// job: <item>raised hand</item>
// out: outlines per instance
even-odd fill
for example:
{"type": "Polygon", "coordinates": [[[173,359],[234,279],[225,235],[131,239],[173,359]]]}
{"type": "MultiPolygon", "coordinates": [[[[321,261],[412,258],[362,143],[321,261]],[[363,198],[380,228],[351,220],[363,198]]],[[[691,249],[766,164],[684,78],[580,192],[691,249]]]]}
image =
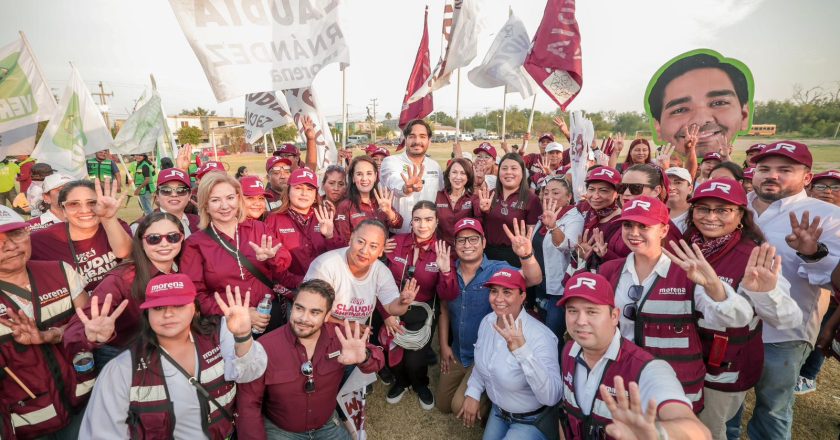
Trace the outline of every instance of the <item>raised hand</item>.
{"type": "Polygon", "coordinates": [[[542,173],[547,176],[552,174],[552,170],[547,155],[542,155],[544,156],[540,156],[540,159],[538,163],[537,162],[538,167],[542,169],[542,173]]]}
{"type": "Polygon", "coordinates": [[[388,238],[384,246],[384,251],[385,253],[389,253],[393,252],[397,245],[396,242],[397,241],[393,238],[388,238]]]}
{"type": "Polygon", "coordinates": [[[614,141],[611,133],[607,138],[602,140],[600,149],[605,156],[611,156],[614,149],[614,141]]]}
{"type": "Polygon", "coordinates": [[[760,246],[753,249],[750,255],[741,284],[742,287],[753,292],[769,292],[776,287],[779,275],[781,271],[781,256],[776,255],[776,251],[775,247],[766,242],[760,246]]]}
{"type": "Polygon", "coordinates": [[[820,226],[820,217],[818,216],[811,221],[809,211],[804,211],[801,218],[801,221],[797,219],[796,215],[793,211],[789,214],[791,227],[791,233],[785,237],[788,246],[803,255],[812,255],[818,252],[818,241],[822,233],[822,229],[820,226]]]}
{"type": "Polygon", "coordinates": [[[354,322],[355,327],[351,332],[351,326],[348,320],[344,320],[344,333],[340,328],[336,328],[336,335],[341,345],[340,356],[336,359],[343,365],[355,365],[364,362],[367,356],[366,351],[366,345],[370,332],[370,327],[365,326],[364,331],[360,331],[360,323],[354,322]]]}
{"type": "Polygon", "coordinates": [[[387,187],[381,186],[378,190],[374,187],[373,193],[378,205],[378,209],[384,213],[389,219],[392,219],[392,216],[395,215],[395,211],[393,209],[393,203],[394,195],[387,187]]]}
{"type": "Polygon", "coordinates": [[[657,155],[656,159],[654,161],[657,165],[664,169],[669,168],[672,155],[676,147],[669,143],[668,143],[663,146],[661,151],[657,155]]]}
{"type": "Polygon", "coordinates": [[[594,229],[591,235],[589,230],[584,230],[578,241],[578,248],[584,260],[588,259],[591,255],[594,249],[595,240],[594,237],[595,234],[594,229]]]}
{"type": "Polygon", "coordinates": [[[611,156],[619,157],[622,152],[624,147],[625,134],[618,132],[613,142],[613,147],[611,151],[611,156]]]}
{"type": "Polygon", "coordinates": [[[408,174],[400,173],[405,185],[403,192],[407,195],[416,192],[422,191],[423,187],[424,165],[417,166],[413,164],[408,170],[408,174]]]}
{"type": "Polygon", "coordinates": [[[256,243],[249,241],[250,246],[254,251],[258,261],[265,261],[274,257],[281,246],[283,242],[273,245],[273,239],[271,235],[262,234],[261,242],[258,246],[256,243]]]}
{"type": "Polygon", "coordinates": [[[514,219],[513,224],[513,233],[505,223],[503,226],[503,230],[511,242],[511,247],[515,254],[521,258],[533,254],[533,248],[531,238],[530,238],[533,230],[533,226],[526,226],[525,221],[523,220],[518,221],[514,219]]]}
{"type": "Polygon", "coordinates": [[[556,117],[552,120],[555,124],[565,136],[568,136],[569,131],[567,125],[565,121],[562,117],[556,117]]]}
{"type": "Polygon", "coordinates": [[[684,151],[687,156],[690,154],[695,154],[695,150],[699,139],[699,124],[691,124],[687,129],[686,127],[685,134],[683,140],[683,145],[684,151]]]}
{"type": "Polygon", "coordinates": [[[190,166],[191,158],[191,144],[184,144],[179,148],[178,153],[176,157],[175,163],[175,167],[188,172],[190,166]]]}
{"type": "Polygon", "coordinates": [[[436,263],[441,274],[442,273],[449,273],[451,270],[451,250],[448,244],[443,240],[438,240],[436,246],[436,263]]]}
{"type": "Polygon", "coordinates": [[[38,328],[34,320],[28,317],[23,310],[18,310],[17,315],[10,310],[7,318],[0,318],[0,324],[11,329],[14,341],[22,345],[38,345],[47,343],[45,336],[38,328]]]}
{"type": "Polygon", "coordinates": [[[511,314],[507,314],[502,317],[503,326],[499,326],[496,322],[492,323],[494,328],[503,338],[506,341],[509,351],[512,352],[524,345],[526,342],[523,331],[523,325],[522,320],[516,321],[511,314]]]}
{"type": "Polygon", "coordinates": [[[126,199],[126,194],[118,199],[119,193],[118,186],[119,182],[115,179],[111,179],[111,177],[105,177],[104,183],[97,179],[94,182],[97,199],[96,204],[93,210],[95,215],[103,219],[110,219],[115,217],[119,208],[126,199]]]}
{"type": "Polygon", "coordinates": [[[241,337],[247,336],[252,331],[252,325],[250,311],[248,307],[250,303],[250,289],[245,294],[244,300],[241,294],[239,286],[234,287],[233,292],[230,285],[226,285],[226,295],[227,303],[223,300],[218,292],[214,293],[216,302],[226,320],[226,324],[228,329],[234,336],[241,337]]]}
{"type": "Polygon", "coordinates": [[[327,239],[332,239],[334,232],[334,220],[335,212],[326,206],[316,206],[314,210],[315,216],[319,224],[320,233],[327,239]]]}
{"type": "Polygon", "coordinates": [[[670,244],[673,250],[673,254],[664,248],[662,249],[664,254],[674,263],[681,267],[686,273],[687,277],[693,282],[704,287],[709,295],[714,299],[716,298],[714,291],[725,297],[721,283],[713,267],[711,266],[703,255],[700,247],[696,244],[689,245],[682,239],[678,244],[672,240],[670,244]]]}
{"type": "Polygon", "coordinates": [[[115,329],[115,320],[122,314],[129,303],[127,299],[123,300],[117,308],[113,312],[109,314],[112,303],[112,294],[106,294],[101,310],[99,309],[99,296],[91,296],[90,305],[91,316],[87,317],[81,307],[76,307],[76,314],[84,326],[85,335],[88,341],[92,343],[105,343],[113,336],[115,329]]]}
{"type": "Polygon", "coordinates": [[[604,234],[602,230],[598,228],[593,230],[592,240],[593,238],[592,247],[592,251],[596,253],[600,257],[604,257],[608,250],[608,246],[605,240],[604,234]]]}
{"type": "Polygon", "coordinates": [[[634,381],[629,383],[629,400],[626,394],[623,377],[615,376],[614,383],[616,398],[611,395],[605,385],[600,385],[599,390],[602,399],[611,413],[613,421],[606,429],[608,435],[617,440],[628,440],[632,439],[647,440],[655,440],[660,438],[655,425],[657,412],[654,400],[648,402],[646,410],[643,411],[639,387],[634,381]]]}
{"type": "Polygon", "coordinates": [[[492,197],[490,189],[485,187],[486,188],[480,188],[478,192],[479,202],[479,207],[482,213],[486,213],[490,211],[492,206],[492,197]]]}
{"type": "Polygon", "coordinates": [[[543,213],[541,217],[541,222],[546,228],[551,229],[555,228],[559,213],[563,208],[559,206],[559,202],[556,200],[547,198],[542,201],[543,209],[543,213]]]}
{"type": "Polygon", "coordinates": [[[313,121],[310,116],[304,114],[301,118],[301,124],[303,131],[303,133],[307,140],[316,140],[317,132],[313,121]]]}
{"type": "Polygon", "coordinates": [[[416,278],[411,278],[406,283],[400,294],[400,304],[405,305],[409,305],[414,302],[414,300],[419,291],[420,287],[417,283],[416,278]]]}

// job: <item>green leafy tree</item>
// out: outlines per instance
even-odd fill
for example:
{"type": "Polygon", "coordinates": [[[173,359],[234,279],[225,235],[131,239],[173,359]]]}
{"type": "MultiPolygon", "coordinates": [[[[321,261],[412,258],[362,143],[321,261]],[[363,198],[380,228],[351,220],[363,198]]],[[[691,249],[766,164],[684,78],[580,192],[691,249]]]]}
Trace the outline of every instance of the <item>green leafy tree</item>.
{"type": "Polygon", "coordinates": [[[206,109],[199,106],[194,109],[185,109],[181,111],[180,115],[189,116],[215,116],[217,112],[206,109]]]}
{"type": "Polygon", "coordinates": [[[298,130],[294,124],[289,124],[280,127],[276,127],[272,130],[276,141],[292,142],[296,142],[298,139],[298,130]]]}
{"type": "Polygon", "coordinates": [[[435,124],[438,125],[455,126],[455,119],[444,112],[438,111],[427,117],[426,119],[434,121],[435,124]]]}
{"type": "Polygon", "coordinates": [[[386,120],[388,120],[392,119],[392,114],[390,112],[386,112],[385,117],[386,120]]]}
{"type": "Polygon", "coordinates": [[[181,145],[187,144],[196,145],[200,143],[203,137],[203,132],[200,128],[191,126],[184,126],[179,129],[175,134],[181,145]]]}

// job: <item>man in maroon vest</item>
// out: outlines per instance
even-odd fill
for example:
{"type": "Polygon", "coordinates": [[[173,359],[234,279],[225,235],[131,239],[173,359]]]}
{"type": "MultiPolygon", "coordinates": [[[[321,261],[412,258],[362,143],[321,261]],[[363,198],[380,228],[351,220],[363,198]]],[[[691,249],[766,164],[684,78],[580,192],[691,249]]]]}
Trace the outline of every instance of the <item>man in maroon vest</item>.
{"type": "Polygon", "coordinates": [[[613,287],[602,275],[582,273],[570,278],[559,304],[566,307],[566,322],[571,339],[564,347],[561,362],[564,391],[563,399],[566,415],[564,422],[565,439],[603,438],[604,434],[612,438],[649,438],[692,439],[710,438],[710,434],[693,413],[691,401],[686,397],[673,369],[665,361],[659,360],[620,335],[617,329],[620,311],[615,307],[613,287]],[[630,382],[629,391],[630,405],[624,389],[624,381],[630,382]],[[643,414],[656,410],[656,417],[649,417],[643,414]]]}

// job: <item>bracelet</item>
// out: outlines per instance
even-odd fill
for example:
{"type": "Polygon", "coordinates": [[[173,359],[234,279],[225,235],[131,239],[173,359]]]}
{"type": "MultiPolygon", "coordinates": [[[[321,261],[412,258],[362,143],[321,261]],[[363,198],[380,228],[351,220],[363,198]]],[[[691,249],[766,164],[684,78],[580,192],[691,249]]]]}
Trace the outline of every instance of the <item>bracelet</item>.
{"type": "Polygon", "coordinates": [[[247,342],[252,339],[252,335],[250,332],[245,336],[240,337],[234,335],[234,339],[235,343],[243,343],[247,342]]]}
{"type": "Polygon", "coordinates": [[[555,227],[546,229],[549,234],[553,232],[553,231],[558,229],[559,227],[559,225],[555,224],[555,227]]]}
{"type": "Polygon", "coordinates": [[[527,260],[534,256],[534,252],[533,251],[527,255],[523,257],[519,257],[520,260],[527,260]]]}

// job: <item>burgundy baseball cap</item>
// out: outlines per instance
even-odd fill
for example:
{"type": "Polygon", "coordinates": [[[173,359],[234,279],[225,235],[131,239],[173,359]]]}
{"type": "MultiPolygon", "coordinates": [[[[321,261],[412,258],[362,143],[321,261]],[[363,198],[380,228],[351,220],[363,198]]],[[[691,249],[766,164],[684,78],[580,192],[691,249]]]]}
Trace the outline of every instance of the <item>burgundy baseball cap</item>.
{"type": "Polygon", "coordinates": [[[167,183],[172,182],[178,182],[190,188],[190,179],[188,173],[180,169],[176,168],[170,168],[161,171],[158,175],[156,186],[161,186],[167,183]]]}
{"type": "Polygon", "coordinates": [[[251,175],[240,177],[239,181],[241,185],[244,197],[245,196],[251,197],[256,196],[265,195],[265,186],[261,179],[257,176],[251,175]]]}
{"type": "Polygon", "coordinates": [[[314,172],[308,168],[303,167],[297,169],[292,172],[289,178],[288,183],[290,187],[302,184],[306,184],[318,189],[318,181],[316,176],[314,172]]]}
{"type": "Polygon", "coordinates": [[[180,306],[193,303],[197,294],[196,287],[187,275],[179,273],[169,274],[160,275],[152,279],[146,288],[145,295],[145,301],[140,305],[140,309],[146,309],[165,306],[180,306]]]}
{"type": "Polygon", "coordinates": [[[490,143],[486,142],[482,142],[478,147],[473,150],[473,153],[477,155],[482,152],[483,152],[491,156],[494,160],[497,158],[497,154],[496,150],[490,143]]]}
{"type": "Polygon", "coordinates": [[[372,157],[378,155],[383,155],[384,157],[388,157],[391,155],[390,154],[389,150],[383,147],[376,147],[369,155],[372,157]]]}
{"type": "Polygon", "coordinates": [[[288,143],[284,144],[272,154],[276,156],[281,155],[290,155],[299,156],[300,154],[299,149],[293,144],[288,143]]]}
{"type": "Polygon", "coordinates": [[[27,224],[21,216],[12,209],[4,205],[0,205],[0,233],[2,233],[27,227],[27,224]]]}
{"type": "Polygon", "coordinates": [[[753,167],[748,167],[743,170],[743,175],[745,180],[752,180],[754,176],[755,172],[755,168],[753,167]]]}
{"type": "Polygon", "coordinates": [[[723,162],[722,161],[722,157],[719,153],[713,152],[709,152],[705,154],[704,155],[701,162],[701,163],[706,161],[709,160],[715,160],[723,162]]]}
{"type": "Polygon", "coordinates": [[[746,153],[761,152],[766,145],[767,144],[759,143],[758,144],[754,144],[749,147],[746,151],[746,153]]]}
{"type": "Polygon", "coordinates": [[[812,177],[812,184],[818,180],[823,179],[832,179],[840,181],[840,171],[834,170],[829,170],[824,172],[816,174],[812,177]]]}
{"type": "Polygon", "coordinates": [[[273,167],[280,163],[283,163],[291,167],[292,166],[292,162],[289,158],[285,158],[277,156],[271,156],[266,161],[266,172],[270,172],[273,167]]]}
{"type": "Polygon", "coordinates": [[[697,186],[692,197],[688,202],[694,203],[701,199],[710,198],[714,198],[729,203],[744,207],[748,206],[746,194],[741,184],[733,179],[723,178],[718,178],[705,181],[697,186]]]}
{"type": "Polygon", "coordinates": [[[495,285],[509,288],[518,289],[523,292],[526,290],[526,284],[524,278],[519,270],[512,268],[505,268],[494,273],[488,281],[484,283],[483,287],[489,287],[495,285]]]}
{"type": "Polygon", "coordinates": [[[208,161],[201,165],[197,170],[195,174],[199,179],[209,172],[214,171],[220,171],[224,172],[225,170],[223,165],[221,162],[213,161],[208,161]]]}
{"type": "Polygon", "coordinates": [[[757,164],[766,157],[777,156],[785,157],[793,161],[804,165],[811,168],[813,163],[812,156],[806,144],[787,140],[769,144],[758,154],[752,157],[751,162],[757,164]]]}
{"type": "Polygon", "coordinates": [[[621,174],[617,169],[606,166],[600,166],[590,171],[585,180],[586,185],[587,184],[594,181],[599,181],[607,183],[611,185],[616,189],[621,182],[621,174]]]}
{"type": "Polygon", "coordinates": [[[552,133],[550,133],[546,132],[548,133],[544,133],[538,138],[538,142],[542,142],[543,139],[547,139],[551,142],[554,142],[555,139],[552,133]]]}
{"type": "Polygon", "coordinates": [[[615,306],[615,295],[613,287],[609,281],[602,275],[587,272],[583,272],[571,277],[565,286],[563,296],[557,303],[558,306],[562,306],[568,301],[573,298],[580,298],[592,303],[600,305],[615,306]]]}
{"type": "Polygon", "coordinates": [[[622,207],[622,213],[618,220],[621,221],[631,221],[650,226],[658,224],[668,225],[670,220],[668,207],[661,201],[657,198],[646,196],[639,196],[627,205],[622,207]]]}
{"type": "Polygon", "coordinates": [[[386,326],[383,325],[380,329],[378,342],[384,349],[388,351],[388,365],[391,367],[395,367],[400,364],[404,356],[404,348],[393,342],[394,336],[390,335],[386,326]]]}
{"type": "Polygon", "coordinates": [[[465,217],[456,223],[454,234],[457,236],[457,234],[464,230],[469,229],[479,233],[482,236],[484,236],[484,231],[481,222],[478,220],[473,218],[465,217]]]}
{"type": "Polygon", "coordinates": [[[379,148],[374,144],[369,144],[365,147],[364,151],[366,154],[371,155],[379,148]]]}

